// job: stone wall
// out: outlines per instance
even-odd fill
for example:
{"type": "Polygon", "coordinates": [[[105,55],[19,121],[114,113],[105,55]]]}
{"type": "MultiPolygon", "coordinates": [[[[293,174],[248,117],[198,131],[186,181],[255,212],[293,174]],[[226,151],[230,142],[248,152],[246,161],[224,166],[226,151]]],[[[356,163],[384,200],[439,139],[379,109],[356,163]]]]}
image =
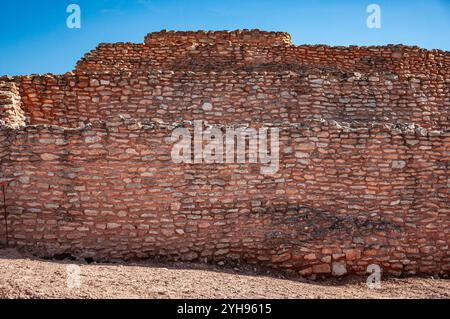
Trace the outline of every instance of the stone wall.
{"type": "MultiPolygon", "coordinates": [[[[79,62],[75,71],[62,75],[24,76],[1,79],[9,87],[15,87],[27,122],[18,126],[4,125],[0,131],[1,174],[3,178],[12,178],[7,190],[9,241],[14,246],[27,247],[43,255],[66,253],[103,260],[146,258],[160,256],[171,259],[246,262],[297,272],[302,275],[341,275],[345,272],[363,274],[369,264],[377,264],[390,274],[448,273],[450,269],[449,238],[449,161],[450,53],[400,46],[358,48],[354,47],[293,46],[287,34],[256,31],[235,32],[161,32],[147,36],[144,44],[122,44],[102,45],[79,62]],[[238,125],[279,127],[280,131],[280,169],[275,175],[261,175],[260,164],[174,164],[170,155],[173,143],[170,139],[173,128],[183,126],[192,130],[192,120],[204,120],[205,124],[223,127],[238,125]]],[[[2,223],[0,236],[5,236],[2,223]]]]}
{"type": "Polygon", "coordinates": [[[315,118],[340,121],[387,122],[398,122],[415,123],[427,128],[449,128],[449,86],[446,81],[428,76],[419,77],[414,75],[399,78],[396,74],[376,73],[369,76],[358,73],[328,73],[315,68],[306,72],[280,71],[269,71],[248,72],[244,71],[196,72],[175,71],[132,72],[124,74],[67,74],[59,76],[22,76],[14,79],[21,92],[23,107],[29,117],[29,124],[49,124],[76,127],[83,123],[125,115],[138,119],[158,119],[168,122],[197,119],[203,119],[213,123],[264,122],[299,122],[315,118]],[[205,102],[214,105],[212,110],[203,110],[205,102]]]}
{"type": "Polygon", "coordinates": [[[25,115],[23,109],[22,110],[21,97],[18,88],[14,82],[6,81],[0,81],[0,117],[2,124],[7,125],[11,127],[17,128],[25,125],[25,115]]]}
{"type": "Polygon", "coordinates": [[[191,71],[243,70],[247,71],[268,70],[276,71],[291,70],[301,71],[310,67],[320,68],[329,73],[340,72],[348,72],[371,73],[375,72],[394,73],[399,76],[431,76],[431,79],[448,80],[450,70],[446,67],[450,62],[450,53],[439,50],[427,50],[416,47],[397,45],[363,47],[353,46],[346,47],[319,45],[292,45],[288,34],[284,33],[248,32],[169,32],[151,33],[146,38],[145,43],[127,43],[101,44],[78,62],[75,73],[122,73],[126,71],[178,70],[191,71]]]}

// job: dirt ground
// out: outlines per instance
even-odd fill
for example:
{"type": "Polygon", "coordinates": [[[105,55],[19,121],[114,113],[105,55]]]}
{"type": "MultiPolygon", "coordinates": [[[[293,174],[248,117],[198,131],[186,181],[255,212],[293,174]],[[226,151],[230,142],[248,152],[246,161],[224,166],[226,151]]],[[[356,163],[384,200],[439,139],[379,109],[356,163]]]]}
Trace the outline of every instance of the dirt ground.
{"type": "Polygon", "coordinates": [[[50,261],[41,259],[9,249],[0,249],[0,298],[445,298],[450,299],[450,280],[446,279],[421,278],[391,279],[382,280],[380,289],[369,289],[365,283],[365,278],[347,277],[341,280],[331,279],[323,281],[308,281],[303,279],[283,278],[275,274],[263,275],[244,269],[218,267],[210,265],[178,263],[157,264],[148,262],[120,264],[99,264],[65,260],[61,261],[50,261]],[[72,288],[68,287],[68,268],[72,264],[80,267],[79,289],[75,280],[69,282],[72,288]]]}

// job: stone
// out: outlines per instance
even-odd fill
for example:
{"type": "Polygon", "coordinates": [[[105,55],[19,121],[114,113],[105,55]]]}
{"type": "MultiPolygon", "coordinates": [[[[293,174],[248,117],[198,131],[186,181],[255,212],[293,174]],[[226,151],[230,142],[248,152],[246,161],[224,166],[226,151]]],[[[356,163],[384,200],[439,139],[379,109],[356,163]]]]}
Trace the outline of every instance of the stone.
{"type": "Polygon", "coordinates": [[[114,223],[107,223],[107,229],[116,229],[120,227],[120,224],[114,223]]]}
{"type": "Polygon", "coordinates": [[[312,267],[308,267],[308,268],[303,269],[299,271],[299,275],[304,277],[309,276],[313,273],[312,267]]]}
{"type": "Polygon", "coordinates": [[[346,255],[342,253],[334,253],[336,254],[332,254],[333,260],[336,260],[343,259],[346,255]]]}
{"type": "Polygon", "coordinates": [[[304,151],[311,151],[315,149],[315,145],[312,143],[301,143],[299,144],[298,144],[297,148],[299,149],[297,150],[304,151]]]}
{"type": "Polygon", "coordinates": [[[393,161],[392,162],[391,167],[394,169],[401,169],[405,167],[406,166],[406,162],[402,160],[395,160],[393,161]]]}
{"type": "Polygon", "coordinates": [[[101,140],[101,138],[97,136],[89,136],[85,138],[85,142],[88,143],[95,143],[101,140]]]}
{"type": "Polygon", "coordinates": [[[207,103],[205,103],[202,105],[202,109],[205,111],[211,111],[213,107],[211,103],[205,102],[207,103]]]}
{"type": "Polygon", "coordinates": [[[285,91],[281,92],[280,96],[283,98],[289,99],[293,97],[292,96],[288,91],[285,91]]]}
{"type": "Polygon", "coordinates": [[[346,263],[343,261],[332,262],[332,275],[335,276],[342,276],[346,274],[347,274],[347,270],[346,263]]]}
{"type": "Polygon", "coordinates": [[[206,228],[210,227],[211,224],[208,222],[202,222],[198,224],[198,227],[201,228],[206,228]]]}
{"type": "Polygon", "coordinates": [[[283,262],[287,261],[291,259],[291,253],[287,252],[279,255],[274,255],[272,258],[272,262],[277,263],[283,262]]]}
{"type": "Polygon", "coordinates": [[[30,177],[28,176],[23,176],[19,177],[19,179],[20,183],[27,184],[30,182],[30,177]]]}
{"type": "Polygon", "coordinates": [[[310,157],[310,154],[303,152],[295,152],[295,157],[298,158],[306,158],[310,157]]]}
{"type": "Polygon", "coordinates": [[[47,153],[45,153],[40,155],[41,159],[45,161],[52,161],[58,159],[59,157],[58,155],[47,153]]]}
{"type": "Polygon", "coordinates": [[[345,250],[345,256],[346,260],[352,261],[357,259],[360,258],[361,254],[361,251],[356,249],[352,249],[348,250],[345,250]]]}
{"type": "Polygon", "coordinates": [[[323,256],[320,260],[325,263],[330,263],[332,259],[333,258],[329,255],[325,256],[323,256]]]}
{"type": "Polygon", "coordinates": [[[129,148],[125,150],[125,153],[133,155],[138,155],[139,153],[133,148],[129,148]]]}
{"type": "Polygon", "coordinates": [[[319,264],[317,265],[313,265],[312,268],[312,272],[315,274],[327,274],[331,273],[331,269],[329,264],[319,264]]]}
{"type": "Polygon", "coordinates": [[[174,235],[174,230],[170,229],[162,229],[161,232],[162,235],[168,237],[174,235]]]}
{"type": "Polygon", "coordinates": [[[308,261],[316,260],[316,258],[317,258],[315,254],[308,254],[304,256],[304,259],[308,261]]]}

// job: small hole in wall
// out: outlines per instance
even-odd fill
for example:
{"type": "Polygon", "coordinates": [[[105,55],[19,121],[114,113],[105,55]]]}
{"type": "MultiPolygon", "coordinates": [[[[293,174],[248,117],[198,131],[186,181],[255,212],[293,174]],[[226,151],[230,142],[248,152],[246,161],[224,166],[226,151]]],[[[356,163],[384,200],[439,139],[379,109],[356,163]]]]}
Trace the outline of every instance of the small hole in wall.
{"type": "Polygon", "coordinates": [[[89,264],[93,263],[94,261],[95,260],[91,257],[87,257],[83,259],[86,261],[85,262],[89,264]]]}

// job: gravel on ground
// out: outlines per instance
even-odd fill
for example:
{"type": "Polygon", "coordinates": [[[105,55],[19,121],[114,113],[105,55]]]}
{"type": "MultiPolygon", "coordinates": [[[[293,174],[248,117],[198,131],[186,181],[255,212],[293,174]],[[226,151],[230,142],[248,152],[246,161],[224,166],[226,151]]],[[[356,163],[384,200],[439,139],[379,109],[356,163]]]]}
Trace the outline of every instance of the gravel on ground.
{"type": "Polygon", "coordinates": [[[450,280],[429,277],[425,278],[410,278],[400,279],[396,278],[382,279],[380,289],[369,289],[366,284],[366,277],[347,277],[340,279],[330,279],[313,281],[299,278],[284,277],[280,275],[258,273],[243,269],[202,264],[180,263],[165,263],[145,262],[106,264],[88,263],[84,261],[56,260],[46,260],[12,249],[0,249],[0,298],[187,298],[358,298],[450,298],[450,280]],[[79,269],[79,282],[73,277],[79,269]]]}

